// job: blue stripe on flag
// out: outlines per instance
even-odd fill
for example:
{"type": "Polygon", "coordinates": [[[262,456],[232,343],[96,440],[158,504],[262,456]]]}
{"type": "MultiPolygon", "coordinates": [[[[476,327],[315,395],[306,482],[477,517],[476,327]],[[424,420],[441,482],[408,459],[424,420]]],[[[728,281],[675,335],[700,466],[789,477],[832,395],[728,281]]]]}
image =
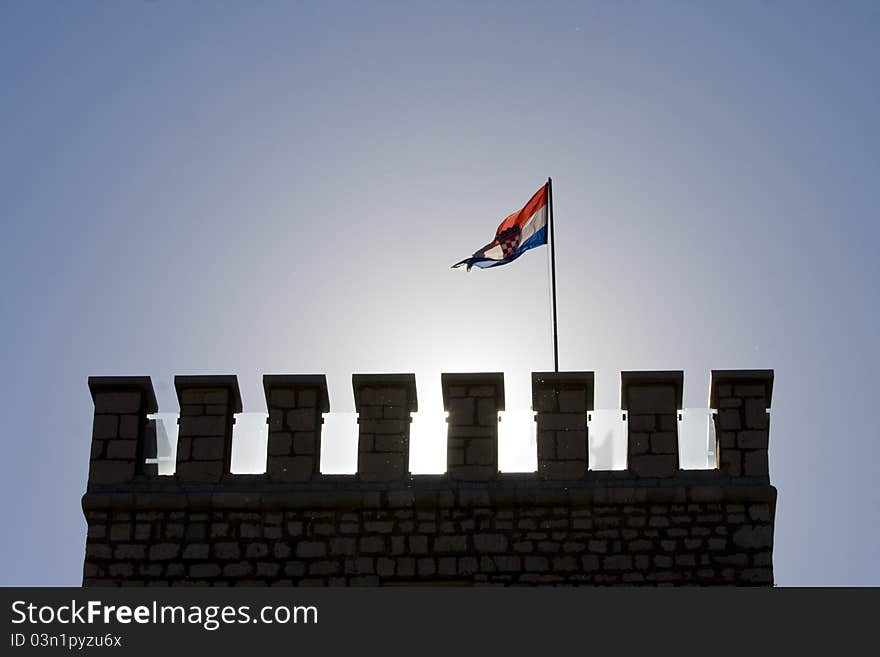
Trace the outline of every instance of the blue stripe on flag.
{"type": "Polygon", "coordinates": [[[519,255],[523,252],[529,249],[546,244],[547,242],[547,226],[543,226],[518,247],[516,254],[519,255]]]}

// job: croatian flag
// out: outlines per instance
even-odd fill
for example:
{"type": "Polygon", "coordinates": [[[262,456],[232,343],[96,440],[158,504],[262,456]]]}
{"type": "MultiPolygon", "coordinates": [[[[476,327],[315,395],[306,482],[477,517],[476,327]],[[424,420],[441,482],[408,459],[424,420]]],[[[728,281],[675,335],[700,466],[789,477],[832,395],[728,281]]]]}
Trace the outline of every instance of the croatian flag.
{"type": "Polygon", "coordinates": [[[548,185],[545,184],[536,192],[523,209],[510,215],[498,226],[494,240],[476,252],[471,256],[451,266],[455,268],[466,265],[468,272],[472,267],[487,268],[502,265],[511,262],[530,249],[547,243],[547,213],[548,185]]]}

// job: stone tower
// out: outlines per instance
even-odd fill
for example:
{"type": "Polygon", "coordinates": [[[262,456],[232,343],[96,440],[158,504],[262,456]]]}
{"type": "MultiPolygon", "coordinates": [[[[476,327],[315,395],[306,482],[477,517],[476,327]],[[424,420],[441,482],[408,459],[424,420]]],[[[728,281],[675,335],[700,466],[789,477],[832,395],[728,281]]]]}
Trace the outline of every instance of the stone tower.
{"type": "Polygon", "coordinates": [[[148,377],[94,377],[89,380],[95,410],[88,487],[82,502],[88,528],[83,585],[405,585],[414,583],[528,585],[773,585],[772,553],[776,490],[770,483],[768,465],[769,415],[773,378],[772,370],[712,371],[709,394],[718,440],[718,467],[699,471],[679,468],[678,415],[682,405],[683,372],[623,372],[621,378],[621,411],[628,419],[626,471],[591,471],[588,450],[594,379],[593,372],[533,373],[532,396],[537,428],[538,471],[518,474],[498,472],[498,412],[505,408],[504,376],[500,373],[442,374],[443,402],[448,415],[447,472],[441,476],[409,474],[410,414],[418,409],[414,374],[356,374],[352,380],[359,430],[357,475],[323,475],[319,470],[323,414],[331,409],[324,375],[279,375],[263,377],[268,415],[268,456],[264,475],[229,474],[235,417],[242,407],[236,376],[187,376],[174,378],[180,405],[176,474],[162,477],[145,459],[155,455],[155,395],[148,377]]]}

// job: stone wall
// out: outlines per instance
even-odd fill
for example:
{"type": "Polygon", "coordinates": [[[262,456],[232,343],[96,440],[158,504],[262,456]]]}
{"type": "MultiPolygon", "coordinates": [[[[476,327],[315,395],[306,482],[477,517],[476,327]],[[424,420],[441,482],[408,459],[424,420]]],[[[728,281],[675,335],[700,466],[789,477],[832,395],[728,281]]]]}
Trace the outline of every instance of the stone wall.
{"type": "Polygon", "coordinates": [[[353,384],[359,419],[358,474],[325,476],[318,472],[322,412],[329,411],[326,383],[321,374],[264,377],[269,417],[267,469],[264,475],[229,475],[234,416],[242,407],[235,377],[178,377],[175,382],[181,406],[178,470],[174,476],[159,476],[142,462],[156,450],[148,414],[157,410],[149,378],[90,378],[95,410],[90,480],[82,505],[89,526],[83,585],[353,585],[418,584],[773,585],[772,554],[776,492],[767,475],[768,413],[772,383],[771,371],[714,371],[709,395],[716,414],[720,470],[683,471],[678,468],[677,421],[683,378],[680,372],[623,372],[621,411],[629,414],[628,471],[589,471],[587,415],[593,407],[593,374],[585,372],[533,374],[533,396],[538,432],[538,471],[530,475],[497,472],[497,412],[505,407],[502,374],[443,375],[443,399],[449,415],[448,475],[411,475],[407,472],[410,413],[417,409],[413,375],[354,375],[353,384]]]}

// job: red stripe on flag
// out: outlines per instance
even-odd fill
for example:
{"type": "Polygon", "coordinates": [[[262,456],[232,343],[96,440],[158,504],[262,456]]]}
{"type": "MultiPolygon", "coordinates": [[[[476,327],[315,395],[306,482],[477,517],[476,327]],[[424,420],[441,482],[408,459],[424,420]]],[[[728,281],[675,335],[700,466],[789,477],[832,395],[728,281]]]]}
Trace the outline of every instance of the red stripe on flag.
{"type": "Polygon", "coordinates": [[[521,210],[510,215],[499,225],[496,234],[514,225],[523,226],[527,220],[539,210],[547,204],[547,186],[545,183],[533,196],[521,210]]]}

